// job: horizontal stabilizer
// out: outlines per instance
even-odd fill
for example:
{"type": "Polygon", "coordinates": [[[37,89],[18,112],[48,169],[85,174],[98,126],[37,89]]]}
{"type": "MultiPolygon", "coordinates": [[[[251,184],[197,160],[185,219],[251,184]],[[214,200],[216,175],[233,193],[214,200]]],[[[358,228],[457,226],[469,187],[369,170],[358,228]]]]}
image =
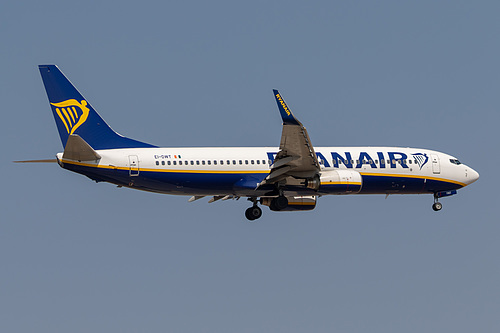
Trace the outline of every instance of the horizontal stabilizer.
{"type": "Polygon", "coordinates": [[[57,159],[43,159],[41,160],[28,160],[16,161],[12,161],[15,163],[57,163],[57,159]]]}
{"type": "Polygon", "coordinates": [[[90,161],[99,160],[101,157],[89,144],[78,135],[73,134],[68,137],[65,149],[63,155],[63,159],[75,160],[82,161],[90,161]]]}

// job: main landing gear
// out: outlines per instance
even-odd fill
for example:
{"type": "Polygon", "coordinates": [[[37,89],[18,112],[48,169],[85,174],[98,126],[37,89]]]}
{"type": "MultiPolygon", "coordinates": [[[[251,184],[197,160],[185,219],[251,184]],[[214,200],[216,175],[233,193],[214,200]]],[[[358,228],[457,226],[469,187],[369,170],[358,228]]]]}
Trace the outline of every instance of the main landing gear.
{"type": "Polygon", "coordinates": [[[245,211],[245,215],[248,220],[252,221],[257,219],[261,217],[262,215],[262,209],[256,205],[249,208],[245,211]]]}
{"type": "Polygon", "coordinates": [[[249,208],[245,211],[245,217],[250,221],[256,220],[257,219],[262,216],[262,209],[256,204],[259,202],[257,198],[248,198],[248,201],[251,201],[253,204],[253,206],[249,208]]]}
{"type": "Polygon", "coordinates": [[[262,215],[262,209],[257,205],[258,201],[257,198],[249,198],[248,200],[252,201],[253,202],[253,206],[249,208],[245,211],[245,216],[248,220],[252,221],[257,219],[261,217],[262,215]]]}
{"type": "Polygon", "coordinates": [[[438,197],[439,198],[437,193],[435,193],[434,196],[434,204],[432,205],[432,209],[435,211],[440,211],[442,208],[442,204],[438,201],[438,197]]]}
{"type": "Polygon", "coordinates": [[[248,220],[252,221],[257,219],[262,216],[262,209],[258,205],[259,202],[264,205],[268,206],[273,211],[278,211],[285,210],[288,206],[288,200],[284,195],[280,195],[274,198],[263,198],[259,200],[258,198],[248,198],[248,200],[252,202],[253,206],[249,208],[245,211],[245,215],[248,220]]]}

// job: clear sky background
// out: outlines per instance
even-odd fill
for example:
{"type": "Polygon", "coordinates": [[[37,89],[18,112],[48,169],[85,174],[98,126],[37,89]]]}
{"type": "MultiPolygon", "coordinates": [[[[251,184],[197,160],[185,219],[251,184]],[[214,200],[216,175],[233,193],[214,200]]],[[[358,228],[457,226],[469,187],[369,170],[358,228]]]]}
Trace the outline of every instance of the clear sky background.
{"type": "Polygon", "coordinates": [[[496,1],[126,1],[7,1],[0,3],[0,72],[2,175],[0,214],[0,332],[477,332],[500,332],[499,199],[500,3],[496,1]],[[114,129],[127,136],[161,146],[278,146],[282,124],[271,90],[278,88],[297,117],[306,125],[315,146],[382,145],[429,148],[452,154],[481,173],[479,181],[443,201],[443,211],[432,212],[432,195],[322,197],[315,211],[300,213],[274,213],[265,208],[262,219],[249,224],[243,214],[249,203],[244,200],[208,204],[206,199],[188,204],[187,198],[147,193],[96,183],[53,164],[17,165],[12,160],[52,158],[62,147],[36,65],[56,63],[114,129]]]}

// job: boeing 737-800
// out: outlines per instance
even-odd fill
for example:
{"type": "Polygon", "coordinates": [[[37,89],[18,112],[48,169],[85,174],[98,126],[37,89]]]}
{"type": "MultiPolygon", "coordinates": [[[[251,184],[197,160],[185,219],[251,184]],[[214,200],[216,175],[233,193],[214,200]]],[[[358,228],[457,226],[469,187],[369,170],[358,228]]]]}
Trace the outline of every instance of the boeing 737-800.
{"type": "Polygon", "coordinates": [[[274,211],[301,211],[314,209],[319,197],[329,195],[356,194],[432,194],[434,198],[433,209],[438,212],[442,207],[439,198],[455,194],[457,190],[478,180],[478,173],[454,157],[447,154],[427,149],[388,147],[313,147],[306,129],[293,114],[278,91],[273,91],[283,122],[281,141],[279,147],[235,147],[163,148],[122,136],[113,131],[86,100],[55,65],[41,65],[39,68],[64,149],[56,155],[56,161],[62,168],[85,175],[97,182],[107,182],[128,188],[167,194],[191,196],[189,202],[209,196],[209,202],[246,197],[252,204],[244,214],[250,220],[258,219],[263,214],[259,204],[267,206],[274,211]]]}

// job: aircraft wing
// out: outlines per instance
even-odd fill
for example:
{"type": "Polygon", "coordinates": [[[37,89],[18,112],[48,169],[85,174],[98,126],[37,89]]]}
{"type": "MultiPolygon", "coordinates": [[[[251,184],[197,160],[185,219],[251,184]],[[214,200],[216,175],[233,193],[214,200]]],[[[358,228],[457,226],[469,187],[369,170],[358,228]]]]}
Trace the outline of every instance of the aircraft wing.
{"type": "Polygon", "coordinates": [[[294,116],[284,100],[278,90],[273,90],[274,94],[283,122],[283,127],[279,151],[274,160],[270,173],[259,186],[266,184],[277,183],[289,177],[297,179],[315,179],[321,170],[312,144],[306,129],[294,116]]]}

